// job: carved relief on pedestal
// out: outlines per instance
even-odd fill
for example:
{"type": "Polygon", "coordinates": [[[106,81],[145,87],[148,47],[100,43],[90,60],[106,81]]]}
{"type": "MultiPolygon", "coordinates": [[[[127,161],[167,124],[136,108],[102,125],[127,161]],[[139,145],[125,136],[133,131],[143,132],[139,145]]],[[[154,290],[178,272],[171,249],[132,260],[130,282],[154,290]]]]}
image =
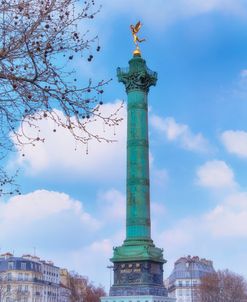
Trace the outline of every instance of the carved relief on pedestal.
{"type": "Polygon", "coordinates": [[[142,262],[136,262],[130,263],[114,264],[114,285],[122,285],[145,284],[162,285],[163,281],[162,270],[162,264],[146,261],[142,262]]]}

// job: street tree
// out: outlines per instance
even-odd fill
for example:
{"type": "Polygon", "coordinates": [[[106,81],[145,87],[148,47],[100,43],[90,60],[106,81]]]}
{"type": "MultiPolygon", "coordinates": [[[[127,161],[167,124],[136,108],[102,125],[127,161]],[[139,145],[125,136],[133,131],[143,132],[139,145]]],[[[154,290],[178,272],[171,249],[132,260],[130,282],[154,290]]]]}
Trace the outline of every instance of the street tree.
{"type": "Polygon", "coordinates": [[[223,270],[214,273],[205,275],[201,280],[201,283],[199,289],[200,302],[247,302],[247,285],[246,281],[243,277],[228,270],[223,270]]]}
{"type": "Polygon", "coordinates": [[[90,282],[88,278],[75,273],[71,273],[69,279],[70,288],[71,292],[71,302],[99,302],[101,297],[106,295],[104,288],[101,286],[96,286],[91,282],[90,282]]]}
{"type": "MultiPolygon", "coordinates": [[[[78,141],[85,144],[91,139],[101,141],[107,139],[92,131],[92,127],[87,126],[100,118],[106,125],[113,126],[118,125],[121,119],[117,117],[118,110],[106,116],[101,112],[102,101],[101,96],[108,81],[102,80],[96,83],[89,79],[87,83],[82,83],[78,80],[76,71],[71,67],[74,60],[87,60],[89,65],[95,53],[100,50],[97,36],[90,36],[90,31],[82,29],[88,26],[88,21],[94,20],[101,7],[96,8],[95,0],[0,0],[0,32],[1,36],[0,43],[0,159],[2,163],[0,171],[0,194],[8,192],[2,188],[14,182],[14,178],[8,176],[3,166],[3,162],[10,151],[27,144],[34,145],[41,142],[45,142],[37,122],[42,119],[50,119],[54,121],[54,125],[65,128],[78,141]],[[31,127],[37,130],[31,135],[26,129],[31,127]]],[[[56,133],[56,128],[50,130],[56,133]]]]}
{"type": "Polygon", "coordinates": [[[6,274],[1,274],[0,279],[0,301],[6,301],[17,302],[27,300],[30,295],[31,294],[27,291],[25,291],[19,290],[19,289],[17,284],[11,284],[10,286],[10,283],[6,274]]]}

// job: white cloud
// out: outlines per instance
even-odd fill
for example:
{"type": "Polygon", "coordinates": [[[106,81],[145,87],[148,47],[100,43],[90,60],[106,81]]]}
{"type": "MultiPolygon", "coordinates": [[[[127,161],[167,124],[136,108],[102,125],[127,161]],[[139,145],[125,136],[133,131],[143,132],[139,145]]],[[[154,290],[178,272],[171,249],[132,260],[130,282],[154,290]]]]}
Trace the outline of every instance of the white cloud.
{"type": "Polygon", "coordinates": [[[179,258],[184,255],[193,254],[193,243],[197,239],[195,235],[195,229],[197,229],[197,225],[192,220],[188,219],[183,219],[175,222],[175,224],[162,230],[161,228],[161,224],[159,224],[159,227],[156,231],[153,238],[156,245],[159,247],[164,249],[164,258],[169,261],[164,266],[164,277],[168,277],[172,271],[174,262],[179,258]]]}
{"type": "Polygon", "coordinates": [[[162,118],[156,115],[152,115],[150,118],[150,122],[153,128],[159,131],[164,134],[168,141],[175,141],[179,143],[183,148],[188,150],[201,152],[205,152],[209,151],[209,145],[207,141],[201,133],[195,134],[190,130],[189,126],[182,124],[177,123],[173,117],[162,118]]]}
{"type": "Polygon", "coordinates": [[[236,184],[234,178],[234,174],[230,167],[223,161],[217,160],[213,160],[207,162],[203,165],[198,168],[196,173],[197,175],[197,183],[202,186],[204,187],[215,188],[231,188],[235,187],[236,184]]]}
{"type": "Polygon", "coordinates": [[[125,236],[125,198],[122,193],[114,189],[98,194],[98,201],[89,213],[84,208],[82,202],[77,200],[72,199],[68,194],[44,190],[38,190],[28,194],[13,197],[6,201],[0,201],[0,233],[1,251],[11,251],[15,250],[17,256],[23,253],[30,253],[36,247],[37,255],[45,259],[53,259],[56,265],[66,267],[70,270],[74,270],[89,277],[92,281],[101,282],[106,286],[109,274],[105,268],[109,263],[109,259],[112,255],[112,250],[113,246],[122,244],[125,236]]]}
{"type": "Polygon", "coordinates": [[[162,216],[162,219],[166,213],[166,208],[164,204],[160,202],[157,202],[151,201],[151,216],[154,216],[154,220],[155,219],[160,216],[162,216]]]}
{"type": "Polygon", "coordinates": [[[165,187],[168,181],[168,174],[166,169],[158,169],[154,167],[153,167],[150,172],[151,172],[151,176],[150,178],[151,182],[151,186],[153,182],[154,185],[162,186],[160,187],[165,187]]]}
{"type": "Polygon", "coordinates": [[[119,230],[116,225],[115,227],[111,228],[110,237],[100,236],[97,238],[93,238],[91,243],[84,247],[73,250],[71,250],[67,257],[60,256],[60,261],[64,266],[77,271],[82,274],[88,276],[90,280],[94,280],[95,284],[100,283],[106,287],[107,291],[110,279],[109,274],[109,269],[106,267],[113,264],[110,261],[110,259],[113,255],[113,246],[120,246],[123,242],[125,234],[125,230],[119,230]]]}
{"type": "Polygon", "coordinates": [[[102,252],[109,255],[112,251],[112,242],[108,239],[104,239],[98,242],[93,242],[89,247],[89,248],[92,252],[96,252],[97,253],[102,252]]]}
{"type": "Polygon", "coordinates": [[[47,247],[56,245],[56,248],[63,246],[65,241],[68,246],[77,246],[78,242],[81,242],[81,237],[76,239],[78,232],[82,233],[87,230],[88,234],[99,229],[101,223],[94,218],[87,212],[85,211],[81,202],[73,199],[66,194],[62,193],[44,190],[38,190],[31,193],[10,198],[7,202],[0,201],[0,236],[1,244],[6,247],[14,247],[20,244],[23,249],[46,244],[47,247]]]}
{"type": "Polygon", "coordinates": [[[216,207],[212,211],[205,215],[205,222],[212,235],[218,237],[247,237],[247,223],[246,225],[247,217],[247,192],[239,192],[232,195],[228,196],[224,202],[216,207]]]}
{"type": "Polygon", "coordinates": [[[138,0],[133,1],[129,0],[121,1],[109,0],[102,1],[103,7],[103,12],[105,16],[114,15],[119,12],[128,14],[136,19],[141,19],[145,25],[153,26],[161,30],[169,24],[177,20],[202,14],[213,12],[220,12],[240,16],[246,15],[246,3],[241,0],[209,0],[205,1],[191,0],[175,0],[171,1],[157,0],[150,1],[138,0]]]}
{"type": "MultiPolygon", "coordinates": [[[[126,195],[119,191],[115,189],[111,189],[106,191],[105,191],[98,194],[98,201],[99,209],[101,217],[101,221],[107,225],[113,224],[119,228],[119,229],[123,230],[125,229],[126,209],[126,195]]],[[[160,217],[166,214],[166,210],[165,205],[161,202],[157,202],[151,201],[151,213],[154,218],[160,217]]]]}
{"type": "MultiPolygon", "coordinates": [[[[122,193],[114,189],[98,194],[98,210],[94,208],[91,212],[97,212],[98,220],[84,210],[81,202],[71,199],[67,194],[42,190],[28,194],[11,198],[7,203],[0,202],[0,233],[1,247],[8,248],[14,248],[19,245],[24,253],[35,245],[40,256],[46,259],[53,259],[57,265],[66,267],[71,270],[75,270],[98,283],[108,284],[109,276],[109,271],[106,267],[109,263],[109,259],[113,254],[112,247],[123,243],[125,232],[124,228],[120,229],[120,225],[117,221],[125,222],[124,211],[125,199],[122,193]],[[110,227],[108,231],[110,235],[106,236],[103,229],[98,226],[111,225],[111,218],[115,228],[110,227]],[[104,211],[110,211],[112,206],[111,217],[105,215],[104,211]]],[[[153,238],[156,245],[165,249],[164,255],[171,263],[164,267],[171,269],[172,261],[184,254],[204,255],[208,256],[208,250],[213,250],[210,256],[212,260],[217,250],[214,242],[221,244],[222,240],[247,237],[247,228],[245,223],[247,218],[247,193],[237,193],[231,195],[213,209],[198,217],[191,217],[175,222],[174,226],[161,231],[166,213],[164,204],[151,202],[153,220],[156,230],[153,238]]]]}
{"type": "Polygon", "coordinates": [[[244,70],[241,70],[240,74],[241,78],[246,79],[247,77],[247,69],[242,69],[244,70]]]}
{"type": "Polygon", "coordinates": [[[230,130],[223,132],[221,135],[221,139],[224,145],[228,152],[236,155],[240,157],[247,157],[247,132],[243,131],[237,131],[230,130]]]}
{"type": "Polygon", "coordinates": [[[231,194],[223,200],[219,201],[218,205],[202,214],[198,216],[184,218],[180,220],[176,220],[172,226],[168,227],[162,232],[156,232],[155,242],[159,243],[158,246],[163,246],[165,251],[165,257],[170,260],[165,268],[168,271],[167,276],[172,268],[173,263],[180,257],[184,255],[196,255],[213,260],[216,269],[223,269],[227,268],[241,274],[247,274],[239,263],[246,257],[247,219],[247,192],[239,192],[231,194]],[[235,257],[232,258],[233,249],[235,257]],[[222,257],[222,251],[224,251],[224,257],[222,257]]]}
{"type": "MultiPolygon", "coordinates": [[[[247,192],[234,192],[236,193],[231,193],[219,202],[215,207],[196,217],[189,217],[176,221],[176,225],[166,230],[159,235],[159,241],[164,242],[171,247],[172,250],[178,248],[182,251],[187,249],[189,253],[189,247],[192,250],[199,247],[198,242],[202,244],[201,238],[205,239],[205,242],[212,244],[216,240],[224,240],[228,239],[230,240],[242,238],[247,238],[247,192]]],[[[224,243],[231,244],[231,241],[224,241],[224,243]]]]}
{"type": "Polygon", "coordinates": [[[164,244],[173,248],[174,249],[179,247],[183,247],[189,245],[189,244],[192,240],[192,236],[194,235],[190,233],[190,228],[187,227],[183,224],[185,223],[179,223],[179,226],[181,227],[176,227],[169,229],[168,229],[160,234],[158,238],[159,243],[160,242],[164,242],[164,244]]]}
{"type": "Polygon", "coordinates": [[[236,0],[209,0],[205,1],[189,0],[181,0],[183,1],[179,1],[179,2],[184,4],[185,7],[187,7],[187,12],[190,14],[198,14],[210,12],[214,11],[218,11],[227,12],[233,14],[238,14],[242,15],[243,13],[244,12],[240,10],[244,7],[244,2],[240,0],[234,1],[236,0]]]}
{"type": "Polygon", "coordinates": [[[115,189],[110,189],[98,195],[99,202],[102,213],[106,218],[106,223],[118,221],[122,223],[124,223],[126,215],[126,206],[125,195],[115,189]]]}
{"type": "MultiPolygon", "coordinates": [[[[99,120],[89,125],[91,131],[106,138],[115,140],[117,141],[112,143],[102,142],[100,143],[95,140],[89,141],[88,146],[88,154],[86,154],[86,145],[77,144],[68,130],[57,126],[55,134],[53,130],[55,126],[51,120],[42,120],[38,121],[41,132],[39,133],[40,137],[45,137],[45,143],[36,143],[35,147],[27,145],[20,151],[17,162],[26,168],[26,173],[35,174],[48,171],[61,177],[67,173],[73,171],[70,175],[79,175],[87,178],[102,179],[102,176],[112,178],[120,174],[123,169],[125,157],[126,120],[125,117],[126,111],[124,108],[121,113],[124,119],[116,129],[116,135],[115,136],[113,127],[104,127],[103,122],[99,120]],[[21,156],[24,152],[25,156],[21,156]]],[[[102,106],[102,114],[108,115],[121,106],[119,101],[115,103],[108,103],[102,106]]],[[[33,128],[27,128],[26,132],[35,137],[37,131],[33,128]]],[[[64,115],[58,111],[59,117],[64,118],[64,115]]]]}
{"type": "Polygon", "coordinates": [[[111,258],[113,254],[113,243],[111,239],[107,238],[97,240],[93,241],[90,245],[70,252],[67,259],[62,257],[61,261],[65,267],[69,267],[82,274],[88,276],[90,280],[93,280],[95,285],[101,283],[106,287],[109,283],[109,271],[107,267],[110,263],[109,258],[111,258]]]}
{"type": "Polygon", "coordinates": [[[71,210],[80,218],[82,222],[91,224],[93,228],[94,222],[87,213],[84,212],[81,202],[71,199],[67,194],[63,193],[56,192],[44,190],[38,190],[31,193],[23,195],[18,195],[13,197],[6,203],[1,203],[1,222],[6,222],[17,223],[21,221],[28,224],[34,221],[41,220],[51,215],[55,215],[64,211],[71,210]],[[22,219],[26,216],[25,220],[22,219]]]}

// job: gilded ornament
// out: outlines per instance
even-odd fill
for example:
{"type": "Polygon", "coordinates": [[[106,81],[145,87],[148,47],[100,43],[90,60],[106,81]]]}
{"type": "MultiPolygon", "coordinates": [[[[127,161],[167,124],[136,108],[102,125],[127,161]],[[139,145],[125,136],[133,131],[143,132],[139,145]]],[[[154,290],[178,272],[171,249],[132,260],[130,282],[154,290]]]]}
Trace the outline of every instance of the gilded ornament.
{"type": "Polygon", "coordinates": [[[130,25],[131,33],[132,31],[133,40],[135,44],[136,48],[133,52],[134,55],[138,55],[141,56],[141,52],[139,47],[139,43],[143,42],[146,40],[144,39],[140,39],[137,35],[142,25],[140,21],[138,21],[136,25],[130,25]]]}

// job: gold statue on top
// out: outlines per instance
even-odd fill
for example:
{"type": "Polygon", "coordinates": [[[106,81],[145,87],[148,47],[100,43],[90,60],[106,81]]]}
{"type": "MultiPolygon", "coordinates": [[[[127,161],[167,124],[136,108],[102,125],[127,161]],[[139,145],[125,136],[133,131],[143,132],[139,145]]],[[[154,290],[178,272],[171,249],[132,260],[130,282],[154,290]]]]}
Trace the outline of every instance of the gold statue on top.
{"type": "Polygon", "coordinates": [[[136,48],[133,53],[135,55],[141,55],[141,51],[140,50],[138,42],[139,43],[140,43],[146,40],[144,39],[139,39],[139,36],[138,38],[137,34],[139,31],[142,25],[140,21],[139,20],[135,26],[134,25],[130,25],[130,27],[133,37],[134,42],[136,46],[136,48]]]}

